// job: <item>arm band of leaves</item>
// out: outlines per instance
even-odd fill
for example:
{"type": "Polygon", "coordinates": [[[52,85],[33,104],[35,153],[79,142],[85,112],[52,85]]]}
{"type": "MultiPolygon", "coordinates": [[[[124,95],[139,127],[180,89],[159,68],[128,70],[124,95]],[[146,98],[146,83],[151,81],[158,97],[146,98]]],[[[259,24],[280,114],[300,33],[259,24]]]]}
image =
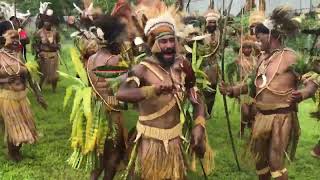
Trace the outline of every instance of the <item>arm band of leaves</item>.
{"type": "Polygon", "coordinates": [[[156,94],[155,87],[153,86],[145,86],[140,88],[141,92],[146,99],[152,98],[152,97],[156,96],[156,94]]]}
{"type": "Polygon", "coordinates": [[[200,125],[205,128],[206,121],[204,117],[203,116],[198,116],[195,120],[194,122],[194,126],[200,125]]]}

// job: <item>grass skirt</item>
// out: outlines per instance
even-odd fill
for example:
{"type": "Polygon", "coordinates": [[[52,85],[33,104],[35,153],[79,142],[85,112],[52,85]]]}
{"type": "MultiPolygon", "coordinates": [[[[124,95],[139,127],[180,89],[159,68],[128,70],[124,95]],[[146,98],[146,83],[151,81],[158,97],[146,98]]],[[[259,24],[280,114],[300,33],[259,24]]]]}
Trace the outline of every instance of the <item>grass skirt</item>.
{"type": "Polygon", "coordinates": [[[27,97],[27,91],[21,91],[17,92],[8,90],[0,90],[0,109],[1,115],[5,125],[5,130],[8,141],[17,146],[23,143],[27,143],[32,144],[36,142],[38,138],[37,131],[36,133],[36,128],[33,117],[27,97]]]}
{"type": "Polygon", "coordinates": [[[293,125],[292,126],[289,139],[289,143],[287,148],[287,152],[290,152],[290,159],[294,159],[294,157],[299,137],[300,133],[300,128],[296,112],[290,112],[292,113],[282,114],[278,114],[264,115],[260,113],[257,113],[253,127],[251,138],[250,147],[251,152],[256,160],[259,160],[265,157],[269,157],[269,147],[271,139],[271,134],[276,121],[283,121],[281,122],[289,121],[293,125]]]}
{"type": "Polygon", "coordinates": [[[158,140],[150,138],[142,137],[139,142],[138,147],[138,153],[137,164],[136,164],[139,168],[141,179],[146,180],[163,180],[167,179],[174,180],[180,180],[185,179],[186,173],[187,168],[185,162],[186,162],[183,154],[183,150],[181,146],[181,139],[178,137],[169,141],[168,148],[168,154],[166,151],[164,146],[163,141],[158,140]]]}
{"type": "Polygon", "coordinates": [[[59,64],[58,57],[58,53],[56,52],[42,52],[38,55],[40,55],[40,62],[39,60],[40,71],[45,79],[47,83],[49,83],[56,82],[58,79],[58,72],[57,72],[59,64]]]}

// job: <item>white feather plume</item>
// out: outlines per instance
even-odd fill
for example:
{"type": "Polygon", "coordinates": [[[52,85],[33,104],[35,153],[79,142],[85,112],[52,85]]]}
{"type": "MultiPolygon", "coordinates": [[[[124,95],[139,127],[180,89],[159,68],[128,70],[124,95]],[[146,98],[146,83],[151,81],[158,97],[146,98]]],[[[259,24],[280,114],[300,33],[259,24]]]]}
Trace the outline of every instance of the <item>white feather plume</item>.
{"type": "Polygon", "coordinates": [[[47,10],[49,5],[53,3],[49,2],[43,2],[45,3],[40,2],[39,12],[40,14],[44,14],[46,10],[47,10]]]}
{"type": "Polygon", "coordinates": [[[81,14],[83,14],[83,10],[81,10],[74,2],[73,4],[74,8],[81,14]]]}

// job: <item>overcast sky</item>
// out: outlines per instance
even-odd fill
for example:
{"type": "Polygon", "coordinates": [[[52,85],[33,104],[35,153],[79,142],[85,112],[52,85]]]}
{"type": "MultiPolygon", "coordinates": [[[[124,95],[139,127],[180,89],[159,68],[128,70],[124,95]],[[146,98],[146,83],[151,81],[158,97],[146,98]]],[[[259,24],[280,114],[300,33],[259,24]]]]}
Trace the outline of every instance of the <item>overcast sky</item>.
{"type": "MultiPolygon", "coordinates": [[[[320,0],[266,0],[266,5],[267,5],[266,9],[267,13],[269,13],[276,7],[280,5],[287,4],[291,5],[294,9],[306,8],[310,8],[310,2],[315,6],[320,3],[320,0]]],[[[190,7],[190,11],[198,10],[199,12],[203,12],[208,8],[209,0],[191,0],[190,7]]],[[[245,4],[245,0],[233,0],[233,3],[231,11],[232,14],[237,14],[243,6],[245,4]]],[[[218,9],[222,8],[223,0],[214,0],[216,9],[218,9]]],[[[232,0],[225,0],[225,7],[227,7],[229,3],[232,0]]],[[[257,5],[259,0],[256,0],[257,5]]]]}

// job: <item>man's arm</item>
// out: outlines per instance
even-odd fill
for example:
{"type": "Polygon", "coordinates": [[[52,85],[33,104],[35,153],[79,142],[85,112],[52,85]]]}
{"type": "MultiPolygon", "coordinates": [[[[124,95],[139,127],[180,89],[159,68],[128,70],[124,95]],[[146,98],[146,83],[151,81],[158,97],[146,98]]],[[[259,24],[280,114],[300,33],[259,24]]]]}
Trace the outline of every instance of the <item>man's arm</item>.
{"type": "Polygon", "coordinates": [[[56,42],[55,47],[57,51],[60,51],[61,47],[60,42],[60,35],[58,31],[54,31],[56,32],[55,39],[56,37],[56,42]]]}
{"type": "Polygon", "coordinates": [[[203,158],[206,151],[205,136],[205,129],[206,125],[205,114],[205,104],[203,98],[200,94],[195,91],[195,88],[193,88],[189,90],[189,97],[194,108],[194,118],[195,118],[194,122],[194,126],[192,130],[191,137],[191,146],[193,150],[197,155],[198,157],[203,158]],[[196,97],[195,99],[194,95],[195,93],[196,97]]]}
{"type": "Polygon", "coordinates": [[[169,82],[165,81],[162,82],[158,84],[149,85],[145,86],[141,86],[142,83],[143,85],[144,77],[146,74],[147,70],[143,65],[139,65],[135,67],[134,67],[131,73],[130,71],[128,77],[125,81],[120,87],[116,95],[117,99],[121,101],[133,103],[136,103],[143,100],[154,97],[154,96],[158,96],[161,94],[172,93],[173,88],[173,84],[169,82]]]}
{"type": "Polygon", "coordinates": [[[143,100],[147,98],[148,94],[147,92],[148,90],[149,94],[153,94],[154,89],[152,86],[148,86],[140,87],[141,80],[143,72],[145,69],[143,66],[139,65],[135,67],[134,67],[132,71],[128,73],[128,76],[120,86],[119,90],[116,94],[117,99],[121,101],[135,103],[143,100]]]}
{"type": "Polygon", "coordinates": [[[236,85],[232,86],[228,85],[224,82],[221,82],[219,85],[219,89],[221,94],[226,95],[230,97],[238,97],[242,94],[247,94],[249,90],[248,85],[245,81],[242,82],[236,85]]]}
{"type": "Polygon", "coordinates": [[[205,104],[203,98],[199,92],[199,91],[195,89],[197,88],[191,88],[188,92],[188,96],[194,108],[194,118],[201,117],[205,117],[205,104]]]}
{"type": "Polygon", "coordinates": [[[10,82],[10,77],[6,78],[0,78],[0,84],[5,84],[10,82]]]}
{"type": "MultiPolygon", "coordinates": [[[[311,97],[315,94],[319,86],[318,78],[320,75],[315,73],[314,73],[316,76],[316,78],[311,78],[303,82],[304,86],[305,87],[299,90],[294,90],[291,94],[288,100],[288,102],[293,103],[298,103],[311,97]]],[[[297,56],[295,53],[291,53],[287,55],[290,57],[286,58],[289,60],[289,66],[295,66],[293,65],[297,64],[297,56]]],[[[296,74],[298,73],[296,72],[294,72],[292,73],[299,77],[296,77],[300,79],[301,79],[300,76],[296,74]]],[[[293,70],[291,69],[290,69],[291,71],[293,70]]],[[[303,77],[302,79],[303,80],[303,77]]]]}
{"type": "Polygon", "coordinates": [[[319,86],[318,82],[317,82],[313,80],[310,80],[304,83],[304,85],[305,85],[303,89],[293,91],[291,95],[288,100],[288,102],[293,103],[298,103],[302,101],[312,97],[316,92],[319,86]]]}
{"type": "Polygon", "coordinates": [[[47,109],[47,105],[48,106],[41,93],[39,88],[34,82],[31,77],[30,73],[28,71],[27,75],[27,79],[31,88],[36,96],[38,103],[45,109],[47,109]]]}

